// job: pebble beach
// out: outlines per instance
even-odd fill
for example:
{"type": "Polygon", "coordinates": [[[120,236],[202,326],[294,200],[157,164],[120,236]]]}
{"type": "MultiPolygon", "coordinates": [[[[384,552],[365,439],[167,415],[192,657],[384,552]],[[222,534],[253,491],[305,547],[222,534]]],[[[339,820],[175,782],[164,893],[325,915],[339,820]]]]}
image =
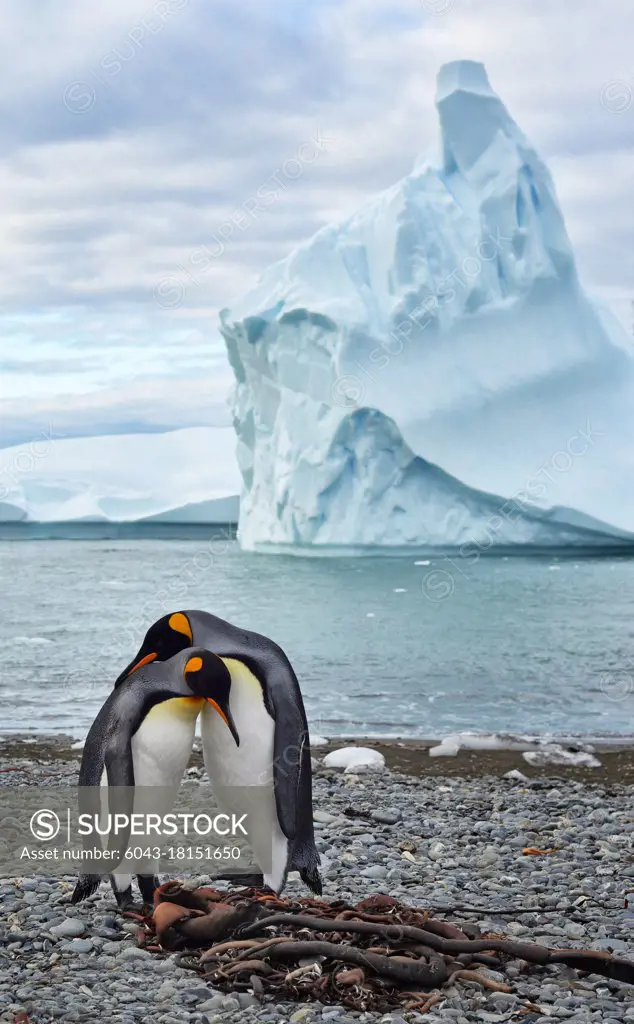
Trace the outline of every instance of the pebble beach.
{"type": "MultiPolygon", "coordinates": [[[[552,947],[594,948],[634,959],[634,909],[627,908],[627,890],[634,890],[634,784],[624,765],[632,756],[612,751],[600,770],[530,769],[516,753],[499,751],[461,764],[459,759],[430,759],[424,749],[379,743],[388,763],[382,770],[344,771],[323,766],[324,747],[315,749],[314,796],[317,843],[323,860],[324,897],[356,902],[376,892],[387,893],[411,905],[425,907],[455,923],[473,923],[504,936],[535,940],[552,947]]],[[[634,987],[557,965],[529,968],[520,960],[506,968],[515,988],[512,993],[486,991],[474,983],[443,989],[444,1001],[424,1015],[408,1011],[379,1016],[332,1005],[260,1002],[253,994],[228,995],[215,991],[193,972],[178,966],[173,955],[158,956],[136,946],[136,924],[119,915],[108,883],[81,905],[69,906],[74,877],[0,878],[0,1022],[103,1021],[119,1024],[232,1024],[237,1021],[350,1024],[365,1021],[469,1024],[473,1022],[599,1022],[634,1021],[634,987]]],[[[0,745],[1,785],[76,785],[80,754],[64,739],[23,743],[15,738],[0,745]]],[[[194,753],[188,775],[193,782],[204,777],[199,755],[194,753]]],[[[285,895],[306,895],[301,883],[291,875],[285,895]]],[[[189,877],[191,884],[205,884],[209,876],[189,877]]]]}

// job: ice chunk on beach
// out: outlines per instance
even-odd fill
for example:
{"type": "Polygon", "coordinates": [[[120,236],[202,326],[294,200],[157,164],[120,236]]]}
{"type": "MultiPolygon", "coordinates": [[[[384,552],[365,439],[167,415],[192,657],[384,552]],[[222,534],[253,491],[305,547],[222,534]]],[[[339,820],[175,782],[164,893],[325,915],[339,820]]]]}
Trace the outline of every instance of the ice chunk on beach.
{"type": "Polygon", "coordinates": [[[634,541],[634,476],[630,469],[634,431],[634,358],[630,339],[615,318],[598,306],[582,287],[550,172],[490,85],[483,65],[459,60],[440,69],[436,100],[440,129],[440,156],[432,161],[420,158],[408,175],[340,223],[327,225],[267,271],[243,299],[221,313],[221,327],[235,379],[233,410],[242,483],[239,536],[244,548],[323,553],[362,549],[421,550],[466,545],[469,557],[488,550],[621,547],[634,541]]]}
{"type": "Polygon", "coordinates": [[[533,766],[565,765],[569,766],[593,768],[601,767],[601,761],[590,750],[570,749],[558,744],[543,745],[539,750],[523,752],[522,757],[533,766]]]}
{"type": "Polygon", "coordinates": [[[324,766],[329,767],[340,768],[347,772],[352,772],[359,769],[380,771],[385,768],[385,758],[382,753],[371,748],[361,747],[343,747],[329,753],[323,759],[324,766]]]}
{"type": "Polygon", "coordinates": [[[553,737],[498,733],[489,734],[470,732],[464,732],[448,735],[438,744],[429,749],[429,757],[456,756],[460,750],[483,751],[504,750],[519,751],[527,762],[534,766],[553,764],[592,767],[599,767],[601,763],[594,755],[594,748],[589,744],[563,740],[556,742],[553,737]]]}
{"type": "Polygon", "coordinates": [[[477,751],[504,750],[522,750],[529,749],[539,742],[538,738],[525,737],[506,734],[489,734],[470,732],[451,734],[443,738],[441,743],[429,749],[429,756],[455,756],[462,749],[477,751]]]}

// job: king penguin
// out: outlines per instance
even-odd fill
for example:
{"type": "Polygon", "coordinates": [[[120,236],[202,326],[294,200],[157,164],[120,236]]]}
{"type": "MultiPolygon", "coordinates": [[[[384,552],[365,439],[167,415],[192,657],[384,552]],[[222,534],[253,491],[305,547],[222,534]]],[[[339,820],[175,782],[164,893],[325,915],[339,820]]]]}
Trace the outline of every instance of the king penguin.
{"type": "Polygon", "coordinates": [[[283,890],[288,872],[295,869],[315,894],[322,894],[318,852],[314,840],[311,757],[307,721],[299,685],[293,669],[283,650],[269,638],[240,628],[209,613],[193,609],[164,616],[151,626],[135,658],[119,677],[115,686],[123,685],[141,666],[165,659],[193,643],[218,655],[231,679],[228,707],[241,741],[239,750],[223,718],[204,706],[201,718],[204,757],[212,788],[222,810],[249,811],[249,840],[267,886],[279,893],[283,890]]]}
{"type": "MultiPolygon", "coordinates": [[[[229,706],[230,674],[223,661],[204,648],[186,648],[162,664],[145,664],[131,677],[115,687],[102,707],[89,731],[84,748],[79,776],[80,798],[94,809],[110,809],[109,798],[127,799],[130,803],[126,811],[139,810],[139,805],[134,796],[135,787],[159,787],[163,813],[171,812],[192,749],[197,717],[207,701],[222,719],[237,749],[240,740],[229,706]],[[92,787],[126,787],[112,791],[92,787]]],[[[131,875],[115,871],[110,878],[118,903],[124,910],[132,901],[131,875]]],[[[70,902],[79,903],[99,886],[100,875],[81,875],[70,902]]],[[[151,903],[157,881],[153,875],[139,874],[137,879],[144,902],[151,903]]],[[[120,840],[122,853],[129,839],[128,835],[120,840]]]]}

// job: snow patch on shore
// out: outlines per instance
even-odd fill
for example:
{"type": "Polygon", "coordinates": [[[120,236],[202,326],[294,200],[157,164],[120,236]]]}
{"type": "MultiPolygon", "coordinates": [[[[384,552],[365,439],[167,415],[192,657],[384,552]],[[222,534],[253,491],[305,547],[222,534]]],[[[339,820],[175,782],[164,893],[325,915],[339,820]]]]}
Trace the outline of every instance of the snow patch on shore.
{"type": "Polygon", "coordinates": [[[592,767],[600,767],[601,763],[594,755],[594,747],[588,743],[573,741],[568,742],[564,739],[555,740],[552,736],[535,736],[500,733],[484,734],[472,732],[464,732],[448,735],[442,739],[440,743],[430,748],[429,757],[452,757],[457,755],[460,750],[483,751],[502,750],[518,750],[529,764],[536,766],[551,764],[592,767]]]}
{"type": "Polygon", "coordinates": [[[386,765],[385,758],[382,753],[371,748],[361,747],[345,747],[328,753],[323,760],[324,766],[344,769],[347,773],[357,772],[358,770],[381,771],[385,769],[386,765]]]}

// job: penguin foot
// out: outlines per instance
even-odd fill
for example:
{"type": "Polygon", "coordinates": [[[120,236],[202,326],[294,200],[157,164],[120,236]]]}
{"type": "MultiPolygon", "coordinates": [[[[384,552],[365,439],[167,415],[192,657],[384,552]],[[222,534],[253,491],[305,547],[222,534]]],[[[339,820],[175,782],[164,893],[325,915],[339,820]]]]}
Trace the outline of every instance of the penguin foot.
{"type": "Polygon", "coordinates": [[[310,868],[304,868],[300,869],[300,876],[305,883],[316,895],[321,896],[323,893],[323,889],[321,877],[317,868],[315,866],[310,868]]]}
{"type": "Polygon", "coordinates": [[[101,877],[97,875],[85,875],[79,877],[72,895],[70,902],[73,905],[82,901],[96,891],[99,886],[101,881],[101,877]]]}
{"type": "Polygon", "coordinates": [[[144,905],[153,906],[154,900],[154,892],[160,885],[160,881],[156,876],[142,875],[136,875],[137,882],[144,905]]]}
{"type": "Polygon", "coordinates": [[[263,874],[241,874],[225,874],[214,877],[218,880],[227,881],[233,885],[244,888],[254,888],[268,891],[269,887],[265,886],[263,874]]]}
{"type": "Polygon", "coordinates": [[[126,890],[119,890],[113,889],[119,910],[122,912],[134,910],[134,902],[132,890],[131,884],[126,890]]]}

